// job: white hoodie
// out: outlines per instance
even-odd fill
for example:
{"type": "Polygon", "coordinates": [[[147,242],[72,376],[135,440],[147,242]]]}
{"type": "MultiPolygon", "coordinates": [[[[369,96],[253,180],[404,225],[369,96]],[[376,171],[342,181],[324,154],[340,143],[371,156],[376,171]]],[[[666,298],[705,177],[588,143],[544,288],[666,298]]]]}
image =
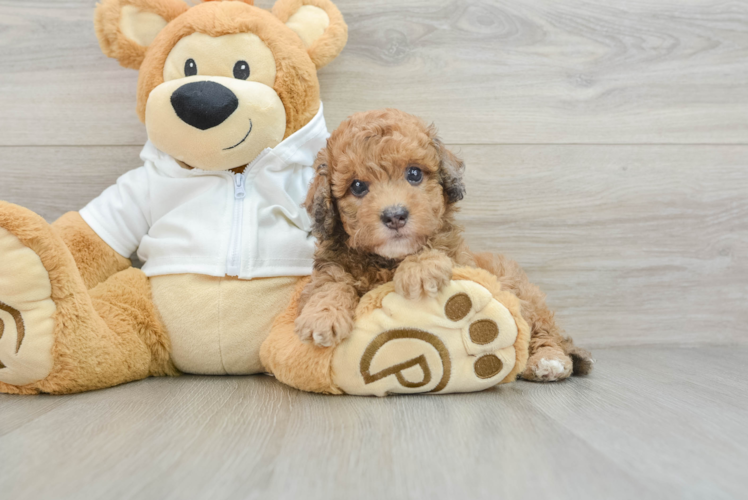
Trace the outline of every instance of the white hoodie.
{"type": "Polygon", "coordinates": [[[321,104],[319,112],[309,123],[272,149],[266,149],[240,174],[224,171],[216,172],[183,168],[171,157],[147,143],[141,153],[144,166],[124,174],[118,181],[80,211],[81,216],[104,241],[122,256],[129,257],[135,250],[144,264],[142,270],[149,276],[187,273],[214,276],[237,276],[242,279],[278,276],[301,276],[311,274],[315,239],[310,234],[311,222],[302,205],[314,172],[312,166],[317,154],[329,137],[321,104]]]}

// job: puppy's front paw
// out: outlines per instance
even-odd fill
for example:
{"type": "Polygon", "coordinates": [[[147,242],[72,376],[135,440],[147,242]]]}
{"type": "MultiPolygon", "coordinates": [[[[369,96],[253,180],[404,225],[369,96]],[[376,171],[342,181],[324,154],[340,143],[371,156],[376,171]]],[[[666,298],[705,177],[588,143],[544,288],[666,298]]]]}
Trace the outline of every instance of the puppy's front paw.
{"type": "Polygon", "coordinates": [[[295,331],[303,342],[312,343],[321,347],[333,347],[349,336],[353,328],[353,313],[347,310],[333,307],[324,307],[317,304],[308,303],[295,322],[295,331]]]}
{"type": "Polygon", "coordinates": [[[393,278],[396,292],[400,295],[411,300],[416,300],[429,297],[435,297],[441,288],[445,286],[452,278],[452,263],[450,259],[443,255],[411,261],[406,260],[398,267],[393,278]]]}

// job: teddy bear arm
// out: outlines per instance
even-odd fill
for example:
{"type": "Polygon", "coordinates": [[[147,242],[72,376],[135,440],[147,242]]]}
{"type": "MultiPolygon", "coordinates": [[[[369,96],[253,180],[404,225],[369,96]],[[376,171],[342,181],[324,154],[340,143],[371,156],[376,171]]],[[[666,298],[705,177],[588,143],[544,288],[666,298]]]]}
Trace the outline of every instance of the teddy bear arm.
{"type": "Polygon", "coordinates": [[[68,212],[55,221],[52,225],[54,231],[59,235],[70,251],[80,272],[86,287],[90,289],[105,281],[111,276],[132,266],[131,261],[118,253],[102,240],[84,220],[78,212],[68,212]]]}

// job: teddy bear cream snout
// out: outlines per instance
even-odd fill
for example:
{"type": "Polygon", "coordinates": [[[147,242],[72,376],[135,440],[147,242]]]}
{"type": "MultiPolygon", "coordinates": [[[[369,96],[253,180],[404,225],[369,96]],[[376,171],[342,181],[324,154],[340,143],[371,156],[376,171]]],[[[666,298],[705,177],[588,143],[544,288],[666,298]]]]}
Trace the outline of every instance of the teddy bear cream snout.
{"type": "Polygon", "coordinates": [[[157,148],[192,167],[207,170],[227,170],[248,164],[264,149],[274,147],[283,140],[286,124],[285,107],[276,91],[263,83],[219,76],[193,76],[165,82],[151,92],[146,107],[146,126],[150,140],[157,148]]]}

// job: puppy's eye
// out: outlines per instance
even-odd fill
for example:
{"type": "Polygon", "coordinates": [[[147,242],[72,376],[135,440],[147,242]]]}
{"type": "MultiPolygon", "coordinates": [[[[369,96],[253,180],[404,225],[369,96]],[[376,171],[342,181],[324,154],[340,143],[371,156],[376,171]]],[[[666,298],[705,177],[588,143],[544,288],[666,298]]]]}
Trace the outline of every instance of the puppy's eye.
{"type": "Polygon", "coordinates": [[[193,59],[189,59],[185,62],[184,71],[185,77],[188,77],[196,75],[198,71],[197,66],[194,60],[193,59]]]}
{"type": "Polygon", "coordinates": [[[413,185],[418,185],[422,182],[423,178],[423,173],[421,169],[417,167],[408,167],[406,171],[406,178],[409,183],[413,185]]]}
{"type": "Polygon", "coordinates": [[[368,183],[358,180],[354,180],[351,184],[350,190],[353,195],[357,197],[361,197],[365,196],[368,192],[369,188],[368,183]]]}
{"type": "Polygon", "coordinates": [[[233,74],[236,79],[245,80],[250,76],[250,69],[249,64],[245,61],[238,61],[235,65],[233,70],[233,74]]]}

